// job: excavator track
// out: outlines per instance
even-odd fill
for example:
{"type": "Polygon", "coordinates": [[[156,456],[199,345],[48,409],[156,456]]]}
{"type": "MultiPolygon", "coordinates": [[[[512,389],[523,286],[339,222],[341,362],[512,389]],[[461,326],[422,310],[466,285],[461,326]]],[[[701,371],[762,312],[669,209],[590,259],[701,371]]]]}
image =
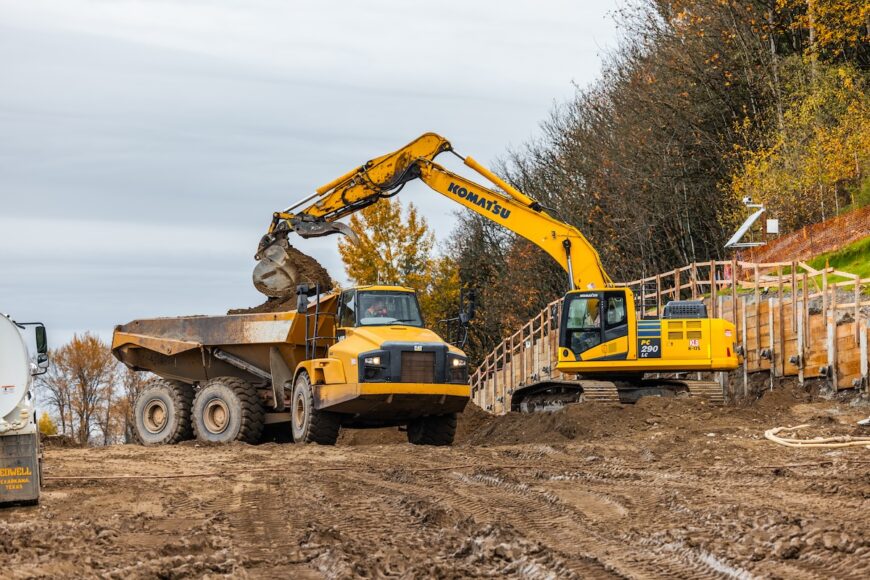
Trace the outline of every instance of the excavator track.
{"type": "Polygon", "coordinates": [[[583,391],[582,396],[584,401],[603,403],[621,403],[618,388],[615,383],[608,381],[599,381],[585,380],[581,382],[583,386],[583,391]]]}
{"type": "Polygon", "coordinates": [[[721,385],[715,381],[675,379],[646,379],[636,382],[617,382],[584,379],[576,381],[564,380],[548,381],[526,386],[512,394],[511,411],[524,413],[557,410],[567,405],[583,402],[632,404],[646,396],[675,397],[690,397],[703,399],[712,405],[724,405],[724,394],[721,385]]]}

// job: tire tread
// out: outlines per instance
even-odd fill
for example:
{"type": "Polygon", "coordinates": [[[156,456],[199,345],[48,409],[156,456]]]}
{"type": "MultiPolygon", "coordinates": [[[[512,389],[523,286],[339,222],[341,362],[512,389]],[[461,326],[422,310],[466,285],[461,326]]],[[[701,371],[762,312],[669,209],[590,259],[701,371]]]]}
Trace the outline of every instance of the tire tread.
{"type": "MultiPolygon", "coordinates": [[[[240,430],[235,440],[246,443],[255,444],[259,442],[264,427],[265,413],[256,391],[252,385],[243,379],[235,377],[218,377],[208,382],[222,384],[232,390],[238,399],[242,408],[240,430]]],[[[200,438],[198,426],[196,421],[190,421],[193,427],[193,433],[196,438],[200,438]]],[[[197,399],[204,390],[200,389],[196,395],[197,399]]]]}

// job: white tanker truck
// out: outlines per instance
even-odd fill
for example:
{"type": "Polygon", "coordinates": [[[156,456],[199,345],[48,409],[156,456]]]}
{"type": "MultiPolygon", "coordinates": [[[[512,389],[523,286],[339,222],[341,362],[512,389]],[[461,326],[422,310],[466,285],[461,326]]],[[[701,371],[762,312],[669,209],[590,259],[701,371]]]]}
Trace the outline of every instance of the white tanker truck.
{"type": "Polygon", "coordinates": [[[10,504],[34,504],[38,502],[40,490],[40,459],[39,436],[31,388],[33,377],[43,373],[48,365],[46,332],[43,323],[19,323],[0,313],[0,506],[10,504]],[[21,331],[33,326],[36,345],[36,358],[32,360],[21,331]]]}

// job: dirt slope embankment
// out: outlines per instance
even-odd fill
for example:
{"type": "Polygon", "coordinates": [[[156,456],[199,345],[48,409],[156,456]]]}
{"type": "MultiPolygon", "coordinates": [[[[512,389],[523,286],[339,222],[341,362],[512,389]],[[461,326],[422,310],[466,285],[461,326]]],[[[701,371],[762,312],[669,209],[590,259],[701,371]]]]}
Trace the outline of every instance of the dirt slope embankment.
{"type": "Polygon", "coordinates": [[[413,447],[397,431],[366,434],[380,443],[349,436],[337,447],[266,444],[207,447],[192,444],[161,448],[122,446],[93,449],[49,449],[46,458],[47,485],[41,507],[0,511],[0,559],[7,577],[274,577],[319,578],[381,577],[666,578],[769,577],[866,578],[870,572],[870,452],[862,448],[801,450],[777,446],[763,439],[763,431],[771,426],[811,423],[818,432],[856,433],[855,420],[870,414],[870,407],[815,400],[800,392],[776,391],[749,408],[715,408],[696,401],[647,399],[632,407],[582,404],[551,415],[493,418],[472,407],[460,427],[460,443],[452,448],[413,447]]]}
{"type": "Polygon", "coordinates": [[[816,224],[811,224],[799,230],[774,239],[762,246],[745,251],[743,257],[745,261],[761,263],[800,260],[804,260],[823,253],[834,251],[853,242],[860,240],[870,235],[870,205],[816,224]]]}

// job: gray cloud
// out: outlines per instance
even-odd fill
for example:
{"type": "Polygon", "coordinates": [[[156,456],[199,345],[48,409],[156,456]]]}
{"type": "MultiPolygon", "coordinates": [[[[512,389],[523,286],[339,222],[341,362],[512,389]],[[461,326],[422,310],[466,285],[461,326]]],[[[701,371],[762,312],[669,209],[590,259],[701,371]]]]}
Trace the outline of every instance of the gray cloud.
{"type": "MultiPolygon", "coordinates": [[[[461,151],[488,163],[532,136],[554,102],[570,95],[572,81],[583,84],[594,78],[599,66],[598,51],[616,38],[604,5],[551,0],[536,2],[294,2],[270,1],[242,2],[28,1],[0,0],[0,60],[3,74],[0,95],[0,308],[20,318],[43,319],[52,327],[52,342],[58,345],[74,333],[92,329],[108,337],[114,324],[142,316],[214,313],[260,301],[249,280],[254,248],[271,214],[366,159],[398,147],[424,131],[439,131],[461,151]]],[[[406,189],[402,199],[418,204],[441,240],[449,233],[456,206],[418,185],[406,189]]],[[[334,239],[299,242],[340,278],[344,276],[334,239]]]]}

